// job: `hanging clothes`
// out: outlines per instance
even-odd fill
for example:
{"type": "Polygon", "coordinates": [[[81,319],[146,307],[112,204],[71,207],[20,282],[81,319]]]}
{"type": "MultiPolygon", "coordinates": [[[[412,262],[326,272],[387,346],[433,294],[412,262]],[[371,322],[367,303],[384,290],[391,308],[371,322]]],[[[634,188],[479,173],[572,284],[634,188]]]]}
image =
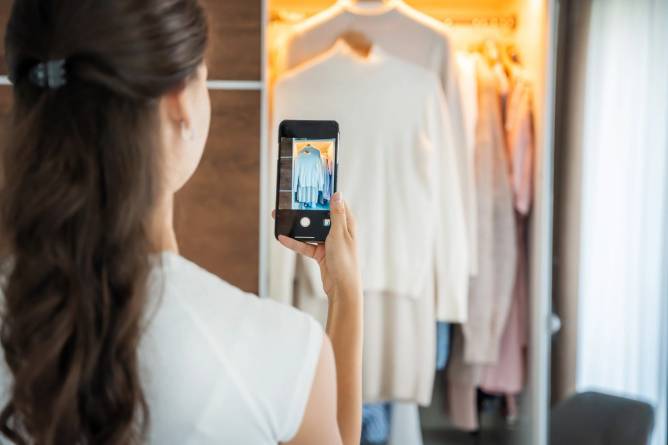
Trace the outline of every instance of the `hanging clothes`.
{"type": "Polygon", "coordinates": [[[500,88],[497,74],[480,59],[477,64],[478,94],[479,98],[478,119],[476,126],[476,175],[478,188],[479,222],[479,265],[478,276],[472,279],[469,298],[469,319],[454,331],[451,359],[447,370],[448,382],[448,394],[451,416],[454,425],[463,430],[476,430],[477,426],[476,391],[481,382],[484,366],[497,363],[501,339],[511,305],[515,280],[517,253],[516,230],[504,129],[502,119],[500,88]]]}
{"type": "Polygon", "coordinates": [[[454,325],[452,335],[452,346],[449,363],[446,371],[447,375],[447,403],[446,410],[454,427],[464,431],[473,431],[478,430],[477,389],[481,381],[482,365],[475,365],[467,364],[464,360],[464,336],[460,325],[454,325]]]}
{"type": "MultiPolygon", "coordinates": [[[[461,93],[462,105],[462,110],[465,138],[469,163],[473,166],[471,169],[475,173],[475,144],[476,125],[478,117],[478,106],[477,63],[477,55],[464,52],[458,52],[456,56],[457,60],[458,75],[461,93]]],[[[477,227],[477,211],[472,213],[476,218],[471,227],[477,227]]],[[[475,180],[472,185],[474,194],[477,194],[475,180]]]]}
{"type": "MultiPolygon", "coordinates": [[[[467,159],[470,164],[473,164],[475,159],[475,141],[476,125],[478,113],[478,99],[476,66],[477,56],[464,52],[459,52],[456,56],[459,75],[461,94],[463,119],[465,135],[467,159]]],[[[447,323],[438,321],[437,324],[437,348],[436,369],[441,370],[445,369],[449,355],[451,343],[451,325],[447,323]]],[[[471,214],[472,220],[470,221],[472,227],[477,227],[477,211],[471,214]]],[[[473,193],[477,194],[475,182],[473,184],[473,193]]]]}
{"type": "Polygon", "coordinates": [[[378,404],[368,404],[363,407],[361,445],[382,445],[386,444],[390,436],[391,420],[391,404],[387,403],[382,403],[378,404]]]}
{"type": "MultiPolygon", "coordinates": [[[[367,60],[363,60],[343,42],[338,42],[332,49],[307,65],[286,75],[276,84],[274,118],[278,121],[291,118],[336,119],[346,136],[347,146],[342,146],[339,155],[340,164],[345,166],[345,174],[339,178],[339,187],[360,222],[360,258],[365,291],[389,292],[418,299],[429,281],[434,281],[434,269],[439,287],[438,300],[451,322],[466,319],[468,272],[465,218],[459,185],[459,173],[442,93],[433,75],[417,66],[392,57],[376,45],[367,60]]],[[[292,298],[292,274],[281,273],[270,276],[274,298],[292,298]]],[[[286,261],[272,261],[280,271],[286,261]]],[[[319,273],[316,267],[313,281],[319,283],[319,273]]]]}
{"type": "MultiPolygon", "coordinates": [[[[434,318],[433,285],[426,289],[422,298],[416,299],[390,293],[372,292],[364,292],[364,319],[363,394],[365,403],[379,403],[389,401],[400,401],[427,406],[431,401],[434,377],[436,337],[434,318]]],[[[310,314],[324,326],[327,320],[328,304],[327,300],[321,297],[321,285],[313,286],[303,270],[311,266],[312,260],[298,256],[296,264],[296,275],[293,305],[303,311],[310,314]]]]}
{"type": "Polygon", "coordinates": [[[518,258],[516,278],[513,297],[509,314],[500,342],[499,359],[497,363],[484,367],[480,381],[480,388],[487,393],[498,395],[517,395],[523,390],[526,380],[526,349],[528,345],[528,273],[527,260],[528,256],[527,243],[527,226],[522,216],[518,214],[517,219],[518,251],[518,258]]]}
{"type": "Polygon", "coordinates": [[[322,166],[325,176],[325,180],[324,187],[322,191],[322,195],[323,205],[326,201],[330,201],[333,194],[333,187],[334,165],[331,157],[323,157],[322,160],[323,164],[322,166]]]}
{"type": "MultiPolygon", "coordinates": [[[[331,7],[297,24],[285,41],[284,52],[278,59],[280,63],[279,71],[289,70],[309,61],[330,48],[341,35],[348,31],[357,31],[394,56],[418,65],[436,74],[442,86],[448,111],[448,127],[455,149],[460,175],[460,187],[464,199],[467,234],[469,273],[475,276],[478,266],[476,215],[477,210],[474,180],[473,160],[467,156],[460,88],[454,50],[449,32],[445,25],[399,0],[390,0],[382,5],[370,5],[354,4],[347,0],[341,0],[331,7]]],[[[448,321],[448,314],[443,314],[438,310],[439,320],[448,321]]]]}
{"type": "Polygon", "coordinates": [[[534,149],[535,144],[533,126],[532,97],[532,87],[527,75],[521,68],[515,68],[511,91],[507,105],[507,116],[505,127],[509,157],[511,161],[511,181],[513,192],[515,209],[523,216],[528,215],[531,205],[533,190],[533,179],[534,149]]]}
{"type": "Polygon", "coordinates": [[[436,368],[437,372],[446,368],[446,367],[449,356],[451,333],[450,334],[451,326],[449,323],[441,322],[437,322],[436,332],[437,332],[436,368]]]}
{"type": "Polygon", "coordinates": [[[498,348],[511,303],[516,268],[517,248],[512,193],[509,174],[509,164],[505,142],[505,134],[501,116],[499,84],[495,74],[482,60],[477,65],[479,96],[478,118],[476,130],[476,174],[478,194],[479,233],[479,275],[471,280],[469,299],[469,319],[463,323],[465,362],[475,364],[490,364],[498,361],[498,348]]]}
{"type": "Polygon", "coordinates": [[[531,203],[533,174],[534,142],[533,119],[531,100],[531,86],[526,75],[518,68],[513,77],[507,106],[505,127],[508,153],[511,163],[511,180],[516,218],[518,250],[517,270],[511,309],[501,341],[499,361],[485,369],[482,376],[481,389],[492,394],[518,395],[524,387],[526,378],[526,349],[528,345],[528,239],[527,220],[531,203]]]}
{"type": "MultiPolygon", "coordinates": [[[[375,45],[365,60],[342,42],[338,42],[331,50],[283,77],[275,87],[275,119],[336,119],[346,140],[339,152],[339,162],[346,170],[338,179],[338,186],[358,221],[360,263],[365,294],[364,396],[366,402],[401,400],[427,404],[431,399],[435,361],[436,301],[450,320],[463,320],[466,316],[469,272],[467,254],[465,214],[461,196],[457,158],[451,137],[442,88],[433,73],[394,57],[375,45]]],[[[274,243],[270,253],[270,297],[298,305],[318,317],[325,316],[327,300],[321,287],[319,270],[314,262],[295,258],[291,252],[274,243]],[[296,294],[292,286],[296,276],[298,285],[296,294]],[[303,273],[295,274],[298,262],[303,273]]]]}
{"type": "Polygon", "coordinates": [[[421,426],[419,409],[417,405],[406,403],[396,402],[392,404],[392,419],[390,435],[387,445],[423,445],[422,430],[421,426]]]}
{"type": "Polygon", "coordinates": [[[294,162],[293,181],[293,188],[294,200],[302,205],[315,206],[318,201],[319,193],[324,190],[326,181],[325,170],[321,156],[320,151],[313,147],[307,146],[298,154],[294,162]]]}

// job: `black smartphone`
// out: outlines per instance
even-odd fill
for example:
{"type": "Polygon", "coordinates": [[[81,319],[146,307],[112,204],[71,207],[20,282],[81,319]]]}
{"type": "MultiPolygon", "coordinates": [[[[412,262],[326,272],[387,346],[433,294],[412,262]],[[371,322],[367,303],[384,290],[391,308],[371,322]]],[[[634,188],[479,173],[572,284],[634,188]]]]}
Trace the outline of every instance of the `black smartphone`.
{"type": "Polygon", "coordinates": [[[336,121],[296,120],[285,120],[280,123],[278,134],[279,153],[277,163],[276,214],[275,219],[275,236],[284,235],[304,242],[323,243],[328,235],[331,223],[330,216],[330,201],[337,188],[339,127],[336,121]]]}

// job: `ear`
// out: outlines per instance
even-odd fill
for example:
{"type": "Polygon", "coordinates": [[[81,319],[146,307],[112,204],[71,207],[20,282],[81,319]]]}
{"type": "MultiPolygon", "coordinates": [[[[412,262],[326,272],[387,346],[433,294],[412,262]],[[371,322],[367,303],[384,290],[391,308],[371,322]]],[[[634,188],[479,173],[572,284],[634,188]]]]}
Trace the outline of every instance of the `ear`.
{"type": "Polygon", "coordinates": [[[174,127],[178,129],[184,126],[187,128],[191,128],[192,118],[192,106],[189,99],[187,84],[184,84],[164,95],[161,102],[161,107],[164,115],[173,123],[174,127]]]}

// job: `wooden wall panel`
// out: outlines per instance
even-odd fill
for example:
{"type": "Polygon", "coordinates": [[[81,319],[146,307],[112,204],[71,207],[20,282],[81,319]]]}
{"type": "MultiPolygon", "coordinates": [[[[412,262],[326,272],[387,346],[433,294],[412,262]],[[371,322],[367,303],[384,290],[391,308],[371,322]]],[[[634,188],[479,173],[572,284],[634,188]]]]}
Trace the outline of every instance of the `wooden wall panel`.
{"type": "MultiPolygon", "coordinates": [[[[4,146],[6,133],[9,123],[9,114],[12,102],[12,95],[13,93],[11,87],[7,86],[0,86],[0,147],[4,146]]],[[[3,180],[4,170],[2,165],[0,163],[0,182],[3,180]]],[[[0,244],[3,242],[0,239],[0,244]]]]}
{"type": "MultiPolygon", "coordinates": [[[[0,86],[0,146],[4,145],[6,128],[8,121],[8,114],[10,110],[12,99],[12,94],[11,87],[7,86],[0,86]]],[[[0,251],[3,251],[7,248],[4,237],[0,237],[0,251]]],[[[0,182],[3,181],[4,170],[2,164],[0,164],[0,182]]]]}
{"type": "Polygon", "coordinates": [[[202,162],[194,176],[178,194],[175,209],[175,224],[182,255],[244,290],[257,293],[258,289],[259,210],[260,118],[260,93],[256,91],[211,91],[213,115],[210,136],[202,162]]]}
{"type": "MultiPolygon", "coordinates": [[[[207,56],[210,67],[210,78],[217,80],[261,80],[261,0],[200,0],[208,12],[210,27],[210,48],[207,56]]],[[[5,75],[7,71],[4,55],[4,34],[12,0],[0,0],[0,74],[5,75]]]]}
{"type": "MultiPolygon", "coordinates": [[[[175,223],[182,254],[203,267],[247,291],[258,292],[259,248],[259,187],[260,91],[212,91],[213,118],[210,138],[201,166],[188,184],[177,195],[175,209],[175,223]]],[[[200,0],[208,12],[210,27],[210,46],[207,56],[210,80],[249,80],[256,81],[261,79],[261,0],[200,0]]],[[[12,0],[0,0],[0,76],[7,73],[4,57],[4,33],[12,0]]],[[[7,87],[0,89],[0,115],[8,102],[4,99],[10,92],[7,87]]]]}
{"type": "Polygon", "coordinates": [[[12,0],[0,0],[0,75],[7,75],[7,68],[5,58],[5,53],[4,40],[6,27],[9,16],[10,9],[13,2],[12,0]]]}
{"type": "Polygon", "coordinates": [[[209,15],[210,33],[210,47],[207,57],[209,68],[209,77],[213,80],[260,80],[261,76],[261,0],[201,0],[209,15]]]}
{"type": "Polygon", "coordinates": [[[9,86],[0,86],[0,116],[6,117],[10,110],[12,101],[12,88],[9,86]]]}

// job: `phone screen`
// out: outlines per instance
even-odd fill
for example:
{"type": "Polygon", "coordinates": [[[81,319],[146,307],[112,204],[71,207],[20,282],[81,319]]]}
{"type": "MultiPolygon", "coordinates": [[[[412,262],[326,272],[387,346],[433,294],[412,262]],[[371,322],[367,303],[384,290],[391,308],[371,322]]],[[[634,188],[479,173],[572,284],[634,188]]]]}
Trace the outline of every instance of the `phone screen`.
{"type": "Polygon", "coordinates": [[[334,193],[334,189],[336,169],[336,139],[290,138],[280,137],[279,174],[278,210],[329,211],[331,198],[334,193]]]}

